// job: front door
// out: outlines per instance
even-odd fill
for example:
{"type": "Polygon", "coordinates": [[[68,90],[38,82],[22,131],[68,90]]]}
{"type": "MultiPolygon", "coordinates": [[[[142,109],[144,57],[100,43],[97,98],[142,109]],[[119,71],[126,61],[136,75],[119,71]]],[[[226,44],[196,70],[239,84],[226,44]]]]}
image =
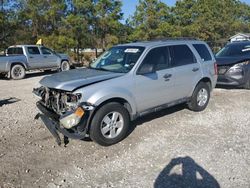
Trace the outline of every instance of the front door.
{"type": "Polygon", "coordinates": [[[150,50],[147,54],[143,61],[139,67],[135,76],[135,81],[136,89],[135,95],[137,103],[138,111],[143,112],[152,108],[171,102],[173,99],[173,82],[172,78],[173,72],[173,68],[169,68],[169,51],[167,47],[158,47],[150,50]],[[138,74],[143,66],[145,64],[154,64],[154,71],[142,75],[138,74]]]}
{"type": "Polygon", "coordinates": [[[59,60],[58,56],[53,53],[52,50],[49,49],[45,47],[41,47],[41,51],[43,55],[44,61],[43,59],[44,63],[44,68],[53,68],[58,67],[59,63],[58,60],[59,60]]]}

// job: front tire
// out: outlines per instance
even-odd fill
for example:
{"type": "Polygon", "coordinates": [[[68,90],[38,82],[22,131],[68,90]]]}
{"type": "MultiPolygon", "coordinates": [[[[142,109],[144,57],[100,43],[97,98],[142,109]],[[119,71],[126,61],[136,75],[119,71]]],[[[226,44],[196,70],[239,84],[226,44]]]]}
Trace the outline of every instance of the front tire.
{"type": "Polygon", "coordinates": [[[90,135],[91,139],[100,145],[105,146],[107,146],[115,144],[119,142],[124,139],[127,135],[129,127],[130,120],[128,111],[120,104],[115,102],[113,102],[105,105],[100,108],[96,113],[91,123],[90,131],[90,135]]]}
{"type": "Polygon", "coordinates": [[[15,65],[12,67],[10,72],[11,78],[15,80],[19,80],[24,78],[26,74],[25,69],[22,65],[16,64],[18,65],[15,65]]]}
{"type": "Polygon", "coordinates": [[[70,69],[70,65],[68,61],[62,61],[60,70],[62,71],[66,71],[70,69]]]}
{"type": "Polygon", "coordinates": [[[210,97],[210,90],[208,84],[204,83],[205,82],[200,82],[196,87],[191,98],[190,102],[188,104],[189,109],[193,111],[200,112],[198,111],[202,111],[207,107],[210,97]]]}

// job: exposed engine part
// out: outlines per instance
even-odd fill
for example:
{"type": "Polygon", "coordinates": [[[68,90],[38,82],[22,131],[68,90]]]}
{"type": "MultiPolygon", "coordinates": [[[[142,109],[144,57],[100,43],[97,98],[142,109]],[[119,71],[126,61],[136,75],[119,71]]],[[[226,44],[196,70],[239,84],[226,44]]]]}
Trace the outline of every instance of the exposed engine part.
{"type": "Polygon", "coordinates": [[[41,101],[46,107],[60,115],[61,115],[68,111],[72,110],[77,106],[78,102],[81,97],[81,95],[76,95],[69,92],[53,89],[46,88],[42,86],[42,87],[34,89],[33,92],[35,94],[42,99],[41,100],[41,101]]]}

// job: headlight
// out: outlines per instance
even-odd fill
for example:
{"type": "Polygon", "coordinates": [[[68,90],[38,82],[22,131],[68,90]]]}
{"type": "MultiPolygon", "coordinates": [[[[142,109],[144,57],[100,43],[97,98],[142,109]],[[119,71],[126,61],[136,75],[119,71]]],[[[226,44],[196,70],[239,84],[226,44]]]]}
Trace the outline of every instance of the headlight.
{"type": "Polygon", "coordinates": [[[250,62],[248,61],[244,61],[246,62],[243,62],[236,64],[230,68],[228,72],[233,73],[239,73],[243,72],[243,68],[244,66],[249,64],[250,62]]]}
{"type": "Polygon", "coordinates": [[[233,66],[241,67],[245,65],[246,65],[250,64],[250,61],[246,61],[239,63],[233,66]]]}
{"type": "Polygon", "coordinates": [[[73,113],[67,114],[63,117],[60,120],[61,125],[66,128],[69,129],[77,125],[77,123],[78,125],[81,119],[84,115],[85,114],[84,110],[80,107],[78,107],[73,113]]]}

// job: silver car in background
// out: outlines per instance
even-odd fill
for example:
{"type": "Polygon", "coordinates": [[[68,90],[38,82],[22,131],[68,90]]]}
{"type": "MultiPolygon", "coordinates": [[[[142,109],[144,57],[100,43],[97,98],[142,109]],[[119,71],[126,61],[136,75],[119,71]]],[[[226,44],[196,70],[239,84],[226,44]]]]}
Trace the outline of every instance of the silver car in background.
{"type": "Polygon", "coordinates": [[[61,141],[58,132],[62,133],[64,136],[75,139],[82,139],[88,136],[100,145],[106,146],[114,144],[125,138],[130,127],[130,122],[149,113],[155,112],[171,106],[183,103],[187,103],[189,108],[194,111],[201,111],[205,109],[209,101],[210,93],[216,84],[217,76],[217,67],[215,63],[215,58],[211,50],[205,42],[194,40],[160,40],[154,41],[138,42],[114,46],[99,57],[96,61],[91,64],[89,68],[72,70],[45,77],[40,81],[41,87],[35,88],[33,92],[41,99],[36,103],[41,112],[36,117],[41,119],[54,136],[60,145],[61,141]]]}
{"type": "Polygon", "coordinates": [[[17,45],[13,46],[10,46],[6,51],[6,56],[1,56],[0,59],[0,73],[3,74],[7,74],[9,78],[16,79],[14,80],[22,79],[26,76],[26,71],[39,70],[44,70],[59,69],[63,71],[71,69],[70,68],[70,64],[68,56],[64,54],[59,54],[50,49],[40,45],[17,45]]]}

